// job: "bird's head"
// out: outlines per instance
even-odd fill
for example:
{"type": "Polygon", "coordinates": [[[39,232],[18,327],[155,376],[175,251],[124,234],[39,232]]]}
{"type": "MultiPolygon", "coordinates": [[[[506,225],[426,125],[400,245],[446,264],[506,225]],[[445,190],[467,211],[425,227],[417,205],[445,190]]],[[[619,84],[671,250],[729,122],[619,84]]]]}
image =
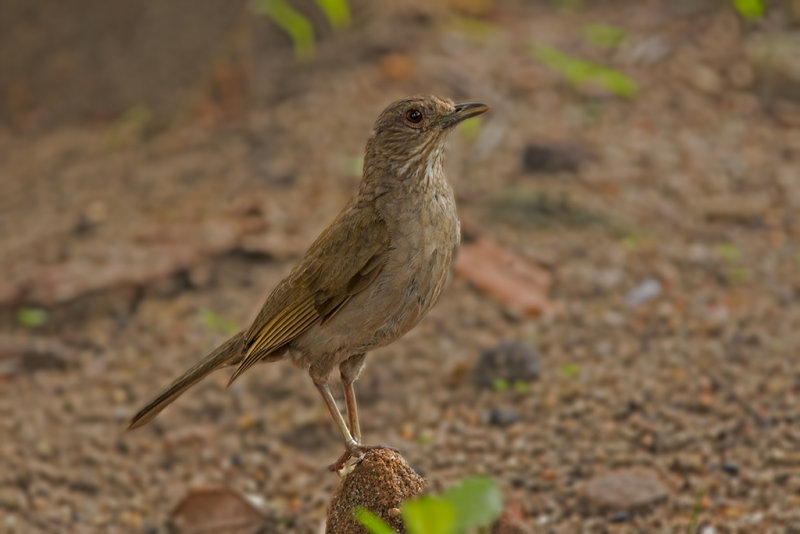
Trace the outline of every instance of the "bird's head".
{"type": "Polygon", "coordinates": [[[448,99],[435,96],[418,96],[397,101],[389,105],[379,116],[368,141],[365,157],[364,175],[366,181],[372,175],[381,175],[383,180],[390,179],[400,181],[417,176],[440,164],[442,154],[446,139],[453,126],[468,118],[484,113],[490,108],[485,104],[473,102],[457,104],[448,99]]]}

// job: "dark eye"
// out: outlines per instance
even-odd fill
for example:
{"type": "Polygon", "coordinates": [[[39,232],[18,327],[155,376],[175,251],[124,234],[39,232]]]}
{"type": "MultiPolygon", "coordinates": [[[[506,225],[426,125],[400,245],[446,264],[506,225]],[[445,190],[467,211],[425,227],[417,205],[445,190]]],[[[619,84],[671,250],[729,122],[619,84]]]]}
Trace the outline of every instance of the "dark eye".
{"type": "Polygon", "coordinates": [[[415,109],[410,109],[406,114],[406,119],[410,122],[415,124],[421,122],[422,118],[423,118],[422,114],[419,110],[415,109]]]}

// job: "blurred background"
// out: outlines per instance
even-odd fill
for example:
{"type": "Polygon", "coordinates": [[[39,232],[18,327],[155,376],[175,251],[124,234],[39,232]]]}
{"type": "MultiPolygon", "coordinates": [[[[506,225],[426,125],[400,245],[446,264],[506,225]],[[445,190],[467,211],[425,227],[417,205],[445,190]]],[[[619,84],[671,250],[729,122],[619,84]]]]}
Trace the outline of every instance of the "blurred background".
{"type": "Polygon", "coordinates": [[[285,363],[260,366],[227,391],[225,371],[207,378],[141,431],[122,430],[135,409],[233,331],[248,324],[269,292],[350,197],[360,180],[362,146],[378,113],[393,99],[421,93],[489,103],[491,113],[463,124],[452,136],[446,165],[463,220],[464,244],[451,286],[426,320],[400,341],[371,355],[357,387],[366,442],[396,446],[437,490],[473,473],[492,475],[506,496],[508,532],[621,532],[800,533],[800,367],[800,2],[793,0],[460,0],[420,1],[312,0],[75,2],[3,0],[0,14],[0,532],[188,532],[199,522],[238,532],[319,532],[336,478],[324,468],[340,454],[340,440],[307,375],[285,363]]]}

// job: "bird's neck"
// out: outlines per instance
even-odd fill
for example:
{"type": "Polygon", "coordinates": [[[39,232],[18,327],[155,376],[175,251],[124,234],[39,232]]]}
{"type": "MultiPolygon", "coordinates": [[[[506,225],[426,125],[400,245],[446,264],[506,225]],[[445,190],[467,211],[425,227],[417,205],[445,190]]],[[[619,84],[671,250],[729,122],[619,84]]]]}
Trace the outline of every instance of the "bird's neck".
{"type": "Polygon", "coordinates": [[[395,159],[383,157],[368,150],[365,156],[363,174],[359,195],[374,199],[378,197],[393,193],[405,195],[422,200],[429,198],[438,190],[448,188],[445,177],[443,163],[443,147],[437,147],[432,150],[418,153],[405,158],[399,158],[395,159]]]}

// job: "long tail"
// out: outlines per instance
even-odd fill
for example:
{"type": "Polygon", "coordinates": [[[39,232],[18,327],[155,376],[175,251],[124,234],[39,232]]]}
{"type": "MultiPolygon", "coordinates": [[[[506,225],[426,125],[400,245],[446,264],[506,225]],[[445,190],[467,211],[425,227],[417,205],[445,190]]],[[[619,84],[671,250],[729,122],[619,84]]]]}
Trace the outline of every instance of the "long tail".
{"type": "Polygon", "coordinates": [[[243,346],[245,332],[240,332],[229,339],[178,378],[174,382],[130,419],[127,429],[134,429],[147,423],[158,415],[158,413],[171,403],[185,391],[210,373],[219,368],[237,363],[241,356],[241,350],[243,346]]]}

